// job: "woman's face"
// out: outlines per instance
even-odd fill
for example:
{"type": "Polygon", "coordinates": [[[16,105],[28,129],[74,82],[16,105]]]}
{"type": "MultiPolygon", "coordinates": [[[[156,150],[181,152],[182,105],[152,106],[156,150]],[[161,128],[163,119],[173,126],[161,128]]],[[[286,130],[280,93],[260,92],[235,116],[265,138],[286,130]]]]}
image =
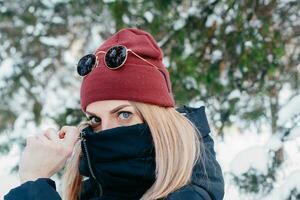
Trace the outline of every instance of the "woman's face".
{"type": "Polygon", "coordinates": [[[104,100],[102,101],[97,101],[92,103],[87,106],[86,111],[86,115],[89,120],[90,121],[94,131],[102,131],[108,129],[115,128],[121,126],[129,126],[145,122],[142,117],[128,101],[124,100],[104,100]]]}

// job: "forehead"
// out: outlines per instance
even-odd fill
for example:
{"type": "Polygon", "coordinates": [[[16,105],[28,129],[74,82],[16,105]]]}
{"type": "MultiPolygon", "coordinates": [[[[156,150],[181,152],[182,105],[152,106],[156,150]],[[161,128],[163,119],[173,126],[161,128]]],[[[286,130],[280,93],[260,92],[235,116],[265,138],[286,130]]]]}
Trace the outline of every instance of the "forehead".
{"type": "Polygon", "coordinates": [[[126,106],[126,108],[133,108],[129,101],[125,100],[102,100],[104,101],[99,101],[93,102],[87,106],[86,111],[88,114],[89,112],[96,113],[104,113],[109,112],[114,109],[121,106],[126,106]]]}

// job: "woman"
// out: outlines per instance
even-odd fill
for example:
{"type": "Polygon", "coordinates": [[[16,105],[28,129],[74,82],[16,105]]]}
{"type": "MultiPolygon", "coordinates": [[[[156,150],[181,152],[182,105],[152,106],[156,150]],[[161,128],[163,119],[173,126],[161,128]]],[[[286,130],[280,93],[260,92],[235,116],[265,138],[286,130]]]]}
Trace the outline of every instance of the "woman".
{"type": "Polygon", "coordinates": [[[108,39],[92,54],[86,55],[79,61],[77,71],[83,78],[80,95],[82,111],[86,114],[90,121],[81,124],[79,128],[64,126],[57,135],[51,128],[38,136],[29,138],[20,163],[20,171],[21,185],[13,189],[5,196],[5,200],[18,199],[61,199],[56,189],[55,182],[49,178],[63,167],[67,159],[71,156],[64,175],[62,193],[63,199],[137,200],[166,199],[170,200],[185,199],[222,199],[224,194],[224,184],[221,169],[215,158],[212,138],[208,135],[209,131],[203,107],[196,109],[185,107],[175,109],[169,74],[162,62],[163,54],[152,36],[148,33],[138,29],[128,28],[121,30],[108,39]]]}

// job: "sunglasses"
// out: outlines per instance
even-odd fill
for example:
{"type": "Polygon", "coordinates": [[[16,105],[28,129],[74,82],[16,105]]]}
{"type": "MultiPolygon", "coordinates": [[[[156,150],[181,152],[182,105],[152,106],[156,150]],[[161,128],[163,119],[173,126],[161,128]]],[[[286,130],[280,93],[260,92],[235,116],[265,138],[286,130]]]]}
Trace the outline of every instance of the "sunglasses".
{"type": "Polygon", "coordinates": [[[91,72],[98,64],[98,60],[97,58],[98,54],[105,54],[104,57],[104,62],[107,68],[114,70],[121,68],[125,63],[127,59],[128,55],[128,52],[130,52],[140,59],[144,61],[154,67],[159,68],[150,62],[140,56],[132,50],[125,47],[125,46],[121,45],[117,45],[110,48],[105,52],[106,51],[100,51],[95,54],[90,54],[86,55],[79,60],[77,67],[77,71],[80,76],[85,76],[91,72]]]}

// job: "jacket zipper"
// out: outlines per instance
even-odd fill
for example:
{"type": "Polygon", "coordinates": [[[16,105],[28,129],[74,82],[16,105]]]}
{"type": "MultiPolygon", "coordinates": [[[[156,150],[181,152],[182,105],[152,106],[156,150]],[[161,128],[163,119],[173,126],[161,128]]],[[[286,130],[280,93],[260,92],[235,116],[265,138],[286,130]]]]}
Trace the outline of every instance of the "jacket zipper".
{"type": "Polygon", "coordinates": [[[88,166],[90,173],[97,184],[100,192],[100,196],[99,194],[100,198],[103,194],[103,190],[101,185],[96,178],[96,177],[93,171],[91,166],[91,162],[90,160],[88,151],[86,143],[85,133],[86,132],[82,131],[80,133],[80,138],[83,144],[84,149],[87,160],[88,166]]]}

